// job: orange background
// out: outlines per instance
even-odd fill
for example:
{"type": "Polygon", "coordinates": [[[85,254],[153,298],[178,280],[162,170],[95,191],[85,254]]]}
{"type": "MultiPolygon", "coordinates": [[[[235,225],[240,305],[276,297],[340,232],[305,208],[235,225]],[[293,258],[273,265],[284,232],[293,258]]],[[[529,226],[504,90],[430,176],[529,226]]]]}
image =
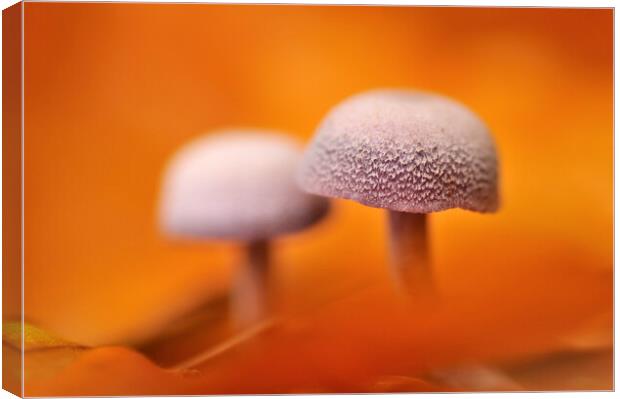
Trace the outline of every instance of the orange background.
{"type": "MultiPolygon", "coordinates": [[[[569,324],[612,309],[613,150],[612,10],[277,6],[96,4],[26,3],[25,16],[25,318],[71,341],[94,345],[131,342],[147,337],[182,311],[226,290],[238,255],[233,243],[171,243],[158,234],[155,218],[160,179],[168,158],[187,140],[215,128],[240,125],[284,129],[306,141],[329,108],[353,93],[376,87],[410,87],[440,92],[466,103],[484,119],[494,132],[500,154],[502,209],[492,216],[456,210],[431,215],[432,250],[439,287],[447,298],[481,297],[489,307],[534,309],[539,318],[569,324]],[[572,311],[581,316],[566,319],[572,311]]],[[[383,212],[350,202],[337,201],[330,219],[310,231],[279,240],[275,267],[290,306],[325,300],[387,281],[383,212]]],[[[5,320],[20,310],[5,309],[5,320]]]]}

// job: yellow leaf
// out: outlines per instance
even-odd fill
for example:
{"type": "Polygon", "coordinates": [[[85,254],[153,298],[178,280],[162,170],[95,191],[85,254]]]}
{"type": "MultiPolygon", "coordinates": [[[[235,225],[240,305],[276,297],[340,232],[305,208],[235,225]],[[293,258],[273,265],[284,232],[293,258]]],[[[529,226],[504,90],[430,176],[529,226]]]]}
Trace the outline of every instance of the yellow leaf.
{"type": "Polygon", "coordinates": [[[28,323],[24,323],[22,328],[22,323],[17,321],[3,323],[3,343],[7,344],[17,349],[22,349],[22,330],[23,332],[23,346],[24,351],[40,349],[71,347],[78,348],[82,346],[62,339],[28,323]]]}

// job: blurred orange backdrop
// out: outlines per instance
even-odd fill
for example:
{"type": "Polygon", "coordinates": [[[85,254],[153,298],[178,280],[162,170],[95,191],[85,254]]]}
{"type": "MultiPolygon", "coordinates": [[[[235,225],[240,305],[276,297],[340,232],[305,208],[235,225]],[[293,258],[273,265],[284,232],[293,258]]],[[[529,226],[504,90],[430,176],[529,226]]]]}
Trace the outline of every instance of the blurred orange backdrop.
{"type": "MultiPolygon", "coordinates": [[[[186,141],[217,127],[250,126],[283,129],[307,141],[327,109],[351,94],[375,87],[408,87],[440,92],[464,102],[483,117],[494,133],[500,153],[502,208],[497,215],[483,215],[455,210],[431,215],[432,250],[440,290],[450,298],[484,296],[489,305],[506,297],[518,300],[524,284],[539,294],[534,299],[523,297],[523,302],[550,321],[564,312],[561,300],[583,313],[612,311],[613,128],[612,10],[231,5],[26,3],[25,14],[25,319],[72,341],[91,345],[138,342],[185,310],[227,289],[237,256],[233,243],[172,243],[160,236],[155,219],[161,174],[171,154],[186,141]],[[592,277],[569,279],[585,268],[592,277]]],[[[280,282],[291,304],[329,298],[387,280],[383,212],[340,200],[330,218],[316,229],[280,240],[276,257],[280,282]]],[[[5,310],[5,318],[18,314],[18,309],[5,310]]]]}

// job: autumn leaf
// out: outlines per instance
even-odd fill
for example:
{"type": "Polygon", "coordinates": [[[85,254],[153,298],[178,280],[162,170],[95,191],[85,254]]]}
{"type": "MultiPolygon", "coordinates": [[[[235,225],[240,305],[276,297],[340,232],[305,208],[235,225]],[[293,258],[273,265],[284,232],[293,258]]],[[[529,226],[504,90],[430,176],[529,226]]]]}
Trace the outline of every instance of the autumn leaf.
{"type": "Polygon", "coordinates": [[[26,323],[22,324],[20,321],[12,321],[3,323],[2,339],[4,344],[9,345],[17,349],[22,349],[22,333],[23,335],[23,347],[24,351],[38,350],[43,349],[66,348],[83,348],[83,346],[69,342],[33,325],[26,323]]]}
{"type": "Polygon", "coordinates": [[[16,388],[21,385],[21,356],[23,347],[24,377],[25,382],[46,380],[52,377],[58,372],[75,360],[79,355],[88,348],[62,339],[42,329],[27,323],[23,324],[19,321],[3,322],[3,358],[6,370],[4,375],[8,380],[9,385],[16,388]]]}

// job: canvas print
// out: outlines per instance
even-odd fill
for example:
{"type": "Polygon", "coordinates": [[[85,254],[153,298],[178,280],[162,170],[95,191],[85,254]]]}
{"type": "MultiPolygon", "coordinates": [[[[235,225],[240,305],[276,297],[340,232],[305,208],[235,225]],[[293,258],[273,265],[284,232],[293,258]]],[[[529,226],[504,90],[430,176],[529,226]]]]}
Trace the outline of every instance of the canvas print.
{"type": "Polygon", "coordinates": [[[21,396],[199,395],[612,390],[613,386],[613,14],[612,8],[497,8],[465,7],[24,2],[3,10],[3,388],[21,396]]]}

